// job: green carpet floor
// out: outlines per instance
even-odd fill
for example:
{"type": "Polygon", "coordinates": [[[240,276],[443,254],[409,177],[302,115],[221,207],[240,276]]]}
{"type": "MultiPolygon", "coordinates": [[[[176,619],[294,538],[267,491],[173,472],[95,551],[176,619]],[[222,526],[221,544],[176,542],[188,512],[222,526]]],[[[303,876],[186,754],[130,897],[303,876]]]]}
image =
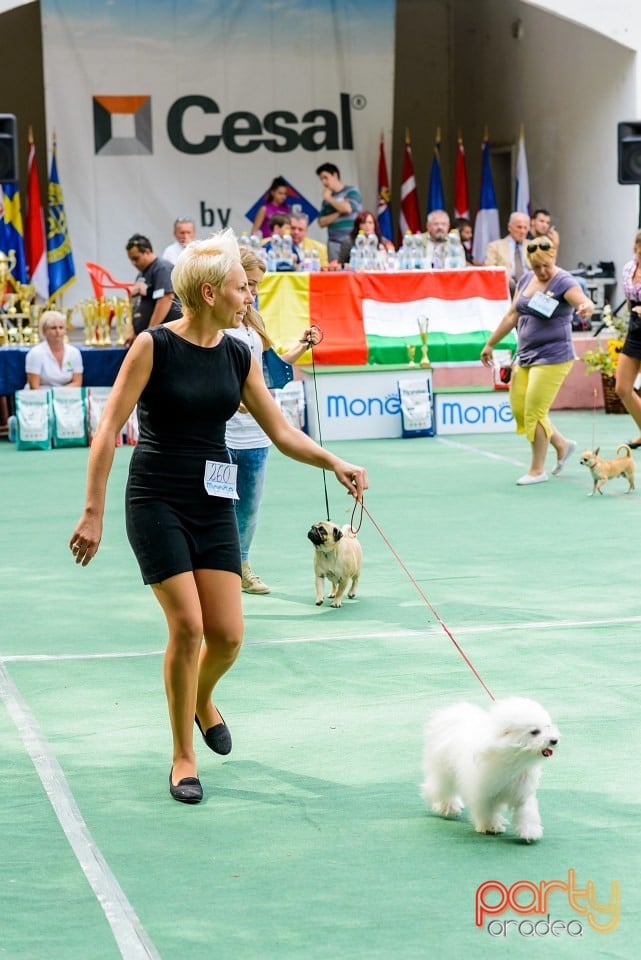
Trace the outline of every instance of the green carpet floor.
{"type": "MultiPolygon", "coordinates": [[[[542,701],[561,729],[561,747],[545,766],[539,796],[545,835],[537,845],[475,834],[467,820],[446,821],[428,813],[420,797],[422,728],[429,711],[461,698],[486,706],[489,698],[367,516],[360,532],[365,558],[359,597],[338,610],[314,606],[313,550],[305,535],[311,523],[326,516],[321,473],[271,453],[261,519],[251,565],[273,588],[268,597],[245,597],[246,640],[238,662],[219,687],[218,701],[234,736],[234,752],[224,760],[197,745],[205,803],[189,808],[169,798],[170,741],[162,680],[163,616],[141,579],[124,534],[123,494],[130,448],[116,450],[102,548],[88,569],[75,568],[66,545],[83,503],[87,449],[19,453],[5,441],[0,442],[1,537],[0,734],[4,773],[0,778],[0,956],[18,960],[135,960],[139,957],[239,960],[479,960],[491,957],[637,958],[641,933],[639,794],[641,615],[637,535],[641,529],[641,489],[626,497],[624,480],[611,480],[601,497],[588,498],[591,478],[575,457],[561,477],[528,489],[513,484],[527,466],[527,444],[512,433],[452,438],[334,443],[331,449],[369,468],[366,508],[496,697],[518,694],[542,701]],[[583,909],[585,897],[552,891],[546,910],[554,929],[512,909],[475,926],[475,892],[486,880],[521,886],[520,904],[544,881],[567,881],[569,872],[603,904],[619,884],[620,919],[611,933],[597,933],[583,909]]],[[[557,413],[556,423],[583,448],[596,441],[607,456],[633,432],[629,418],[557,413]]],[[[350,501],[331,476],[327,478],[332,519],[348,522],[350,501]]],[[[592,913],[601,924],[608,920],[603,905],[592,913]]]]}

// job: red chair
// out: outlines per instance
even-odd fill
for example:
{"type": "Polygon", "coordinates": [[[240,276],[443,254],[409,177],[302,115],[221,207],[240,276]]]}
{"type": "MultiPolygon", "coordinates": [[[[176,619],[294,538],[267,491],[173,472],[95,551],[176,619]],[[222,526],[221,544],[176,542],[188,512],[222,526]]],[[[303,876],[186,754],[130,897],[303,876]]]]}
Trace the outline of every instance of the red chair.
{"type": "Polygon", "coordinates": [[[129,298],[134,283],[115,280],[106,268],[91,262],[86,262],[86,267],[89,273],[95,296],[98,299],[104,298],[104,289],[116,289],[125,290],[129,298]]]}

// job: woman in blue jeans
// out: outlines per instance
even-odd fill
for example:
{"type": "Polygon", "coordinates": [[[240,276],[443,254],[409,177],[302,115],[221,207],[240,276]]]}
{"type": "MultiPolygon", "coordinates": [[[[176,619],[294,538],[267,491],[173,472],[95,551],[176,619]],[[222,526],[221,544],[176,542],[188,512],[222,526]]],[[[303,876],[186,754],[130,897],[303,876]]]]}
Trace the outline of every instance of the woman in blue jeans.
{"type": "MultiPolygon", "coordinates": [[[[236,513],[240,539],[243,592],[253,594],[268,594],[271,588],[252,571],[249,561],[249,553],[256,530],[263,489],[266,464],[271,441],[242,404],[237,412],[227,423],[226,442],[232,462],[238,466],[236,513]]],[[[260,366],[262,365],[262,352],[272,347],[261,317],[253,307],[249,307],[244,321],[238,329],[226,329],[225,334],[234,336],[247,343],[260,366]]],[[[246,272],[250,291],[256,297],[259,284],[267,268],[261,257],[250,248],[241,246],[241,262],[246,272]]],[[[308,348],[310,342],[316,343],[316,330],[306,329],[301,338],[280,358],[289,363],[295,363],[308,348]]]]}

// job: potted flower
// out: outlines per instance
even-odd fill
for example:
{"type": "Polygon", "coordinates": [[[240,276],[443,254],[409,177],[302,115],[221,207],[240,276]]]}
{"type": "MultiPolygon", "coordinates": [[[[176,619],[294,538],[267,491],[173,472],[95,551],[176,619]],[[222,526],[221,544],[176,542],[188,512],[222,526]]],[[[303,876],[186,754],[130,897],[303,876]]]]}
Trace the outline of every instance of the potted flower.
{"type": "Polygon", "coordinates": [[[599,339],[597,349],[585,352],[583,358],[586,368],[586,374],[599,371],[602,381],[605,409],[606,413],[625,413],[626,411],[615,391],[615,375],[619,354],[624,342],[628,327],[629,318],[627,314],[620,316],[615,316],[612,312],[610,305],[606,305],[603,312],[603,321],[611,335],[604,343],[599,339]]]}

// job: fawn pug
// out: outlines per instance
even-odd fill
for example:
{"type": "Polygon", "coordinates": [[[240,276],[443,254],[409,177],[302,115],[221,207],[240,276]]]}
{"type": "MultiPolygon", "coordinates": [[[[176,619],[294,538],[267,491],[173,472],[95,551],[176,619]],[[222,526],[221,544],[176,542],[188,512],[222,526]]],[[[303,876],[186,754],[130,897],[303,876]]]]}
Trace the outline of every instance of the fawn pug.
{"type": "Polygon", "coordinates": [[[341,607],[342,598],[350,580],[352,582],[346,595],[351,599],[355,598],[362,567],[362,547],[350,525],[346,524],[342,528],[330,521],[320,521],[312,525],[306,536],[314,544],[314,568],[316,588],[316,605],[322,605],[324,598],[324,578],[328,579],[333,586],[329,595],[332,607],[341,607]]]}
{"type": "Polygon", "coordinates": [[[506,830],[505,812],[511,811],[513,829],[520,838],[528,842],[540,839],[543,833],[536,793],[544,760],[552,756],[559,739],[559,732],[542,706],[531,699],[513,697],[493,702],[488,711],[469,703],[458,703],[435,713],[425,726],[423,760],[424,778],[420,793],[434,812],[446,817],[457,816],[467,804],[475,830],[480,833],[498,834],[506,830]]]}
{"type": "Polygon", "coordinates": [[[580,460],[581,464],[588,467],[591,473],[593,481],[593,489],[587,496],[592,496],[597,489],[600,494],[604,493],[602,488],[609,478],[624,477],[628,480],[629,486],[626,494],[634,489],[634,481],[635,465],[631,455],[631,448],[626,444],[620,444],[616,449],[617,456],[621,450],[625,450],[625,455],[609,460],[604,459],[599,456],[600,447],[593,451],[585,450],[582,454],[580,460]]]}

